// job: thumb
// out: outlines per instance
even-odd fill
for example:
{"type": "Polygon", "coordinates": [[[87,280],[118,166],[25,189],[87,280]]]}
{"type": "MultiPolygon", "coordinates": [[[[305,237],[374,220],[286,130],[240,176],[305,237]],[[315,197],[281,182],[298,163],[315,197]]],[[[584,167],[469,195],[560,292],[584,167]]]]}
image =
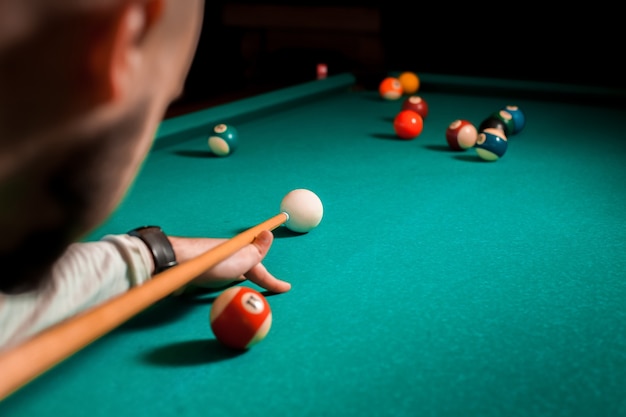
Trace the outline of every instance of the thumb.
{"type": "Polygon", "coordinates": [[[273,242],[274,237],[272,233],[268,230],[264,230],[255,238],[252,244],[256,246],[260,254],[262,260],[266,256],[273,242]]]}

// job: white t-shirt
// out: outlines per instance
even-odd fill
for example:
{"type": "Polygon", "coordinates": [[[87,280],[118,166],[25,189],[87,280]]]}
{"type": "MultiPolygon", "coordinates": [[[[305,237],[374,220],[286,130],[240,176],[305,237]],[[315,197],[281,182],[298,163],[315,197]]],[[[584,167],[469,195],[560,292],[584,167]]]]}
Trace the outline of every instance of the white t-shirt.
{"type": "Polygon", "coordinates": [[[48,327],[124,292],[130,288],[143,283],[150,279],[154,266],[152,255],[146,245],[137,237],[126,235],[106,235],[101,241],[76,243],[71,245],[53,267],[48,284],[42,290],[16,295],[7,295],[0,293],[0,350],[19,343],[48,327]]]}

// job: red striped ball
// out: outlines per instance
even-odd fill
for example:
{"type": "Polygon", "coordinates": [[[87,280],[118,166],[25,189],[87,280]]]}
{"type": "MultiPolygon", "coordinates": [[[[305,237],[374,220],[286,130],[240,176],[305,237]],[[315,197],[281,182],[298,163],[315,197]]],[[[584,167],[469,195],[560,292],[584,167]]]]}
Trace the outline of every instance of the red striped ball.
{"type": "Polygon", "coordinates": [[[234,286],[223,291],[213,302],[210,312],[210,324],[213,332],[218,341],[228,347],[239,350],[245,350],[258,343],[265,338],[270,329],[272,321],[272,315],[270,306],[266,298],[259,292],[251,288],[243,286],[234,286]]]}

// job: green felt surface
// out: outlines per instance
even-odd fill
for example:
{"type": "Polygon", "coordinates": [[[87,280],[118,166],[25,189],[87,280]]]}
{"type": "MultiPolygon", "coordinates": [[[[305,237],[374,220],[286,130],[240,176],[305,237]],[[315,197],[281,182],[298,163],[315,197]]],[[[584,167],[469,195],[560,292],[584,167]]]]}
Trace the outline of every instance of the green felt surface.
{"type": "Polygon", "coordinates": [[[265,264],[278,276],[293,282],[291,292],[268,296],[274,319],[267,339],[243,354],[230,353],[216,342],[207,323],[213,295],[165,299],[51,370],[0,404],[0,416],[272,416],[626,416],[626,146],[623,107],[573,100],[537,99],[501,85],[499,95],[466,88],[431,88],[424,77],[422,94],[431,108],[421,136],[411,141],[397,140],[391,124],[401,102],[381,100],[376,91],[353,91],[351,75],[343,75],[166,121],[137,181],[116,214],[90,238],[144,224],[160,224],[169,234],[229,237],[276,214],[282,197],[293,188],[308,188],[320,195],[326,211],[320,227],[300,236],[279,228],[265,264]],[[505,104],[519,104],[526,114],[526,129],[509,139],[509,149],[501,160],[489,163],[478,159],[474,151],[454,152],[447,149],[444,132],[449,122],[462,117],[477,124],[505,104]],[[225,158],[213,157],[207,149],[205,127],[235,119],[241,142],[235,154],[225,158]]]}

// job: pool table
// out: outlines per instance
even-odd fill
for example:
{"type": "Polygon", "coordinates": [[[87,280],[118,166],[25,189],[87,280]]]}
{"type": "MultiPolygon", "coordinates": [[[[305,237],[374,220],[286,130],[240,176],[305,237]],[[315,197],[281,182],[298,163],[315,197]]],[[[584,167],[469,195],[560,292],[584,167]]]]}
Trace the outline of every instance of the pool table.
{"type": "Polygon", "coordinates": [[[274,416],[397,416],[626,416],[626,94],[621,90],[421,73],[420,94],[430,105],[421,135],[412,140],[400,140],[392,128],[402,100],[382,100],[377,91],[361,88],[353,74],[341,73],[163,120],[142,171],[117,211],[86,240],[154,223],[172,235],[231,237],[277,214],[282,197],[296,187],[314,190],[325,206],[321,224],[306,234],[293,233],[283,226],[274,229],[275,241],[264,263],[276,276],[292,282],[291,292],[266,295],[274,315],[271,329],[264,340],[243,353],[227,349],[216,340],[209,325],[209,311],[220,289],[163,298],[1,401],[1,417],[76,416],[274,416]],[[464,118],[478,126],[483,119],[506,104],[519,105],[527,118],[523,131],[509,136],[507,153],[497,161],[483,161],[474,150],[452,151],[446,143],[445,130],[454,119],[464,118]],[[207,145],[208,130],[222,122],[234,124],[239,132],[239,148],[226,158],[213,155],[207,145]]]}

